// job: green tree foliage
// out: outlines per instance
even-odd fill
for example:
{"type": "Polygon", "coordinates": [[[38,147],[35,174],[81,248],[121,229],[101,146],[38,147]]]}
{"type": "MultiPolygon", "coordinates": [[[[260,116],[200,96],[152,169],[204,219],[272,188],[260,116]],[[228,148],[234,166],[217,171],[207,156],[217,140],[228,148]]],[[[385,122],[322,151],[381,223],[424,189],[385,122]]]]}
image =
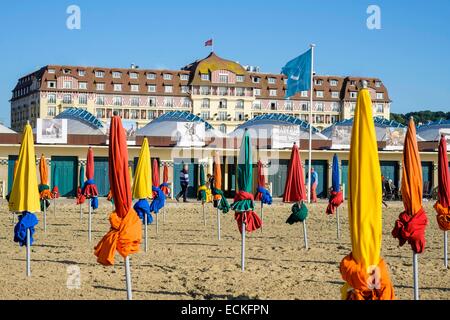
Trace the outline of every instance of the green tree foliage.
{"type": "Polygon", "coordinates": [[[390,113],[391,120],[394,120],[405,125],[411,116],[413,117],[416,124],[427,124],[425,123],[441,120],[450,120],[450,112],[436,111],[436,112],[428,110],[424,111],[411,112],[404,114],[390,113]]]}

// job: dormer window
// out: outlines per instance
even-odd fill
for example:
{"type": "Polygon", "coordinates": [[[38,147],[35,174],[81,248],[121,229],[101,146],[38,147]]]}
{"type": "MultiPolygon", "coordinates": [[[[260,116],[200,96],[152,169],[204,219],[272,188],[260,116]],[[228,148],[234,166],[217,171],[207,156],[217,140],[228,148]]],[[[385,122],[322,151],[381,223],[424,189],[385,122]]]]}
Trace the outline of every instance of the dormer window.
{"type": "Polygon", "coordinates": [[[242,75],[237,75],[236,78],[236,82],[244,82],[244,78],[246,78],[242,75]]]}
{"type": "Polygon", "coordinates": [[[122,77],[120,76],[122,75],[121,72],[118,72],[116,71],[112,73],[113,78],[117,79],[122,77]]]}
{"type": "Polygon", "coordinates": [[[330,86],[337,86],[338,85],[338,81],[333,79],[334,80],[330,80],[330,86]]]}
{"type": "Polygon", "coordinates": [[[209,74],[201,74],[201,80],[205,81],[209,81],[209,74]]]}
{"type": "Polygon", "coordinates": [[[48,69],[48,73],[51,74],[55,74],[55,69],[48,69]]]}
{"type": "Polygon", "coordinates": [[[276,78],[270,77],[268,79],[268,83],[271,84],[275,84],[276,82],[276,78]]]}
{"type": "Polygon", "coordinates": [[[180,76],[180,80],[183,81],[188,81],[189,79],[189,75],[187,74],[181,74],[180,76]]]}
{"type": "Polygon", "coordinates": [[[253,84],[254,83],[260,83],[260,77],[252,77],[253,84]]]}
{"type": "Polygon", "coordinates": [[[323,86],[323,80],[319,79],[315,79],[315,85],[321,86],[322,84],[323,86]]]}
{"type": "Polygon", "coordinates": [[[138,79],[138,73],[134,72],[130,72],[130,74],[129,74],[131,79],[138,79]]]}
{"type": "Polygon", "coordinates": [[[172,80],[172,74],[166,73],[164,74],[163,75],[163,79],[166,80],[172,80]]]}
{"type": "Polygon", "coordinates": [[[105,73],[103,72],[105,71],[95,71],[95,77],[99,78],[103,78],[105,73]]]}
{"type": "Polygon", "coordinates": [[[84,77],[86,73],[85,70],[78,70],[78,74],[80,77],[84,77]]]}
{"type": "Polygon", "coordinates": [[[71,74],[71,70],[69,69],[64,69],[63,72],[65,74],[71,74]]]}
{"type": "Polygon", "coordinates": [[[147,79],[151,80],[155,80],[156,78],[156,74],[154,73],[147,73],[147,79]]]}
{"type": "Polygon", "coordinates": [[[379,88],[381,87],[382,83],[381,81],[376,81],[375,84],[376,87],[379,88]]]}

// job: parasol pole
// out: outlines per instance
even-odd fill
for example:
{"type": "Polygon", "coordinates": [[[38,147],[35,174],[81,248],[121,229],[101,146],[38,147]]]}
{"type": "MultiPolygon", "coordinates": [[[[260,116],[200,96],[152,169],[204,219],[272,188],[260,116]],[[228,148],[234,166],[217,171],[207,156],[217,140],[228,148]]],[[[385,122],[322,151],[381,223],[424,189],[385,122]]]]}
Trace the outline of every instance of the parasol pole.
{"type": "Polygon", "coordinates": [[[82,220],[83,213],[82,210],[82,204],[80,203],[79,207],[80,205],[80,223],[82,220]]]}
{"type": "Polygon", "coordinates": [[[12,223],[14,226],[15,222],[15,212],[13,212],[12,215],[12,223]]]}
{"type": "Polygon", "coordinates": [[[307,232],[306,219],[301,223],[303,223],[304,239],[305,249],[308,249],[308,243],[307,232]]]}
{"type": "Polygon", "coordinates": [[[263,203],[261,199],[261,234],[263,231],[263,224],[264,220],[263,211],[263,203]]]}
{"type": "Polygon", "coordinates": [[[221,239],[221,226],[220,215],[220,211],[218,207],[217,208],[217,221],[218,237],[219,242],[221,239]]]}
{"type": "Polygon", "coordinates": [[[339,207],[336,208],[336,213],[337,229],[337,238],[340,239],[340,222],[339,211],[339,207]]]}
{"type": "Polygon", "coordinates": [[[53,205],[54,205],[53,209],[54,217],[56,217],[56,198],[54,195],[53,201],[53,205]]]}
{"type": "Polygon", "coordinates": [[[159,228],[158,219],[158,215],[159,214],[155,213],[156,219],[156,234],[158,234],[159,228]]]}
{"type": "Polygon", "coordinates": [[[89,203],[89,207],[88,224],[88,239],[90,243],[92,240],[91,232],[92,226],[92,208],[91,204],[92,202],[92,198],[89,198],[88,205],[89,203]]]}
{"type": "Polygon", "coordinates": [[[47,219],[46,214],[46,204],[45,199],[43,200],[44,206],[43,204],[44,210],[44,232],[48,231],[47,230],[47,221],[46,217],[47,219]]]}
{"type": "Polygon", "coordinates": [[[243,212],[242,228],[241,237],[241,271],[244,272],[245,268],[245,246],[246,230],[245,226],[246,216],[246,212],[243,212]]]}
{"type": "Polygon", "coordinates": [[[419,300],[419,293],[418,268],[418,254],[414,252],[413,255],[413,264],[414,290],[414,300],[419,300]]]}
{"type": "Polygon", "coordinates": [[[144,234],[145,238],[144,243],[144,249],[146,253],[148,250],[148,245],[147,247],[148,241],[148,233],[147,222],[148,216],[147,218],[147,213],[144,213],[144,234]]]}
{"type": "Polygon", "coordinates": [[[313,107],[313,94],[314,90],[313,86],[314,70],[314,52],[315,44],[311,44],[310,46],[311,50],[311,66],[310,89],[310,97],[309,120],[309,136],[308,159],[308,178],[309,176],[308,183],[308,205],[311,201],[311,178],[312,156],[312,121],[313,115],[312,111],[313,107]]]}
{"type": "Polygon", "coordinates": [[[444,231],[444,265],[447,270],[448,267],[448,240],[447,231],[444,231]]]}
{"type": "Polygon", "coordinates": [[[206,226],[206,219],[205,206],[203,200],[202,202],[202,210],[203,214],[204,226],[206,226]]]}
{"type": "Polygon", "coordinates": [[[131,279],[131,272],[130,267],[129,256],[128,256],[124,258],[125,262],[125,268],[126,284],[127,296],[127,300],[132,300],[132,296],[131,279]]]}
{"type": "Polygon", "coordinates": [[[30,230],[31,229],[27,228],[26,233],[26,273],[27,277],[30,277],[31,275],[30,255],[31,237],[30,230]]]}

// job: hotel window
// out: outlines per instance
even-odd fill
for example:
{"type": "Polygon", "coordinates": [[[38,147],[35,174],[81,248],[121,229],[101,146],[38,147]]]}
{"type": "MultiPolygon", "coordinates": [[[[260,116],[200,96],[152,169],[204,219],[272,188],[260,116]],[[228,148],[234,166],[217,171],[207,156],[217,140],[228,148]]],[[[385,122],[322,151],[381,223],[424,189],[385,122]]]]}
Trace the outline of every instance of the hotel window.
{"type": "Polygon", "coordinates": [[[132,109],[130,113],[131,116],[129,117],[132,119],[139,119],[139,110],[133,109],[132,109]]]}
{"type": "Polygon", "coordinates": [[[254,83],[260,83],[260,78],[258,77],[252,77],[253,84],[254,83]]]}
{"type": "Polygon", "coordinates": [[[284,78],[283,81],[284,84],[286,85],[288,81],[288,79],[286,78],[284,78]]]}
{"type": "Polygon", "coordinates": [[[223,99],[222,98],[219,102],[219,109],[226,109],[227,107],[227,100],[223,99]]]}
{"type": "Polygon", "coordinates": [[[99,78],[103,78],[105,73],[102,71],[95,71],[95,77],[99,78]]]}
{"type": "Polygon", "coordinates": [[[340,121],[339,118],[339,116],[333,115],[331,117],[331,123],[334,123],[340,121]]]}
{"type": "Polygon", "coordinates": [[[223,120],[221,121],[227,120],[228,116],[227,112],[218,112],[218,120],[223,120]]]}
{"type": "Polygon", "coordinates": [[[275,89],[270,89],[269,91],[269,95],[272,96],[277,96],[277,90],[275,89]]]}
{"type": "Polygon", "coordinates": [[[47,109],[47,116],[56,116],[56,107],[52,106],[49,106],[47,109]]]}
{"type": "Polygon", "coordinates": [[[63,103],[66,104],[71,104],[72,102],[72,95],[70,94],[64,94],[63,97],[63,103]]]}
{"type": "Polygon", "coordinates": [[[219,74],[219,82],[222,83],[228,83],[228,74],[219,74]]]}
{"type": "Polygon", "coordinates": [[[121,78],[121,72],[113,72],[113,78],[117,78],[115,79],[121,78]]]}
{"type": "Polygon", "coordinates": [[[380,99],[378,100],[384,99],[384,94],[382,93],[376,93],[376,99],[380,99]]]}
{"type": "Polygon", "coordinates": [[[376,104],[375,111],[375,112],[379,113],[383,113],[384,111],[384,109],[383,104],[376,104]]]}
{"type": "Polygon", "coordinates": [[[48,94],[47,99],[47,103],[51,104],[55,104],[56,102],[56,94],[48,94]]]}
{"type": "Polygon", "coordinates": [[[314,122],[319,123],[324,123],[324,116],[322,115],[318,115],[314,118],[316,118],[316,121],[314,122]]]}
{"type": "Polygon", "coordinates": [[[166,85],[164,88],[164,92],[167,93],[172,93],[173,91],[173,86],[166,85]]]}
{"type": "Polygon", "coordinates": [[[224,87],[218,87],[218,95],[225,96],[228,94],[228,88],[224,87]]]}
{"type": "Polygon", "coordinates": [[[79,82],[78,85],[79,85],[79,89],[86,90],[87,88],[87,82],[79,82]]]}
{"type": "Polygon", "coordinates": [[[244,109],[244,100],[237,100],[236,104],[236,108],[239,109],[244,109]]]}
{"type": "Polygon", "coordinates": [[[180,76],[180,80],[183,81],[188,81],[189,79],[189,75],[187,74],[181,74],[180,76]]]}
{"type": "Polygon", "coordinates": [[[324,106],[322,102],[318,102],[320,103],[316,103],[316,111],[324,111],[324,106]]]}
{"type": "Polygon", "coordinates": [[[302,103],[301,106],[301,110],[304,111],[309,111],[309,103],[302,103]]]}
{"type": "Polygon", "coordinates": [[[237,96],[244,96],[245,94],[244,88],[237,87],[235,90],[236,97],[237,96]]]}
{"type": "Polygon", "coordinates": [[[201,86],[200,89],[200,95],[209,95],[210,93],[209,87],[203,86],[201,86]]]}
{"type": "Polygon", "coordinates": [[[324,96],[324,92],[322,91],[316,91],[316,97],[321,98],[325,97],[324,96]]]}
{"type": "Polygon", "coordinates": [[[118,96],[114,96],[113,99],[113,105],[118,106],[122,106],[122,97],[118,96]]]}
{"type": "Polygon", "coordinates": [[[210,116],[210,112],[208,111],[203,111],[200,113],[200,117],[204,120],[209,120],[210,116]]]}
{"type": "Polygon", "coordinates": [[[174,99],[172,98],[166,98],[168,97],[164,98],[164,106],[167,107],[173,107],[174,105],[174,99]]]}
{"type": "Polygon", "coordinates": [[[55,73],[55,69],[48,69],[48,73],[50,74],[54,74],[55,73]]]}
{"type": "Polygon", "coordinates": [[[323,80],[319,79],[315,79],[314,81],[315,85],[319,85],[319,86],[323,84],[323,80]]]}
{"type": "Polygon", "coordinates": [[[351,80],[350,83],[351,86],[355,86],[356,85],[356,81],[355,80],[351,80]]]}
{"type": "Polygon", "coordinates": [[[333,102],[331,105],[332,111],[336,112],[340,112],[340,104],[337,102],[333,102]]]}
{"type": "Polygon", "coordinates": [[[86,105],[87,103],[87,95],[85,94],[80,94],[78,97],[78,103],[81,105],[86,105]]]}
{"type": "Polygon", "coordinates": [[[123,115],[123,110],[121,109],[114,109],[113,113],[114,112],[118,112],[117,113],[121,118],[123,115]]]}
{"type": "Polygon", "coordinates": [[[47,85],[48,83],[48,88],[56,88],[56,82],[54,81],[48,81],[47,85]]]}
{"type": "Polygon", "coordinates": [[[202,101],[201,108],[204,109],[209,109],[210,107],[210,100],[208,99],[203,99],[202,101]]]}
{"type": "Polygon", "coordinates": [[[330,80],[330,86],[337,86],[338,85],[338,81],[336,80],[330,80]]]}
{"type": "Polygon", "coordinates": [[[254,109],[259,110],[261,109],[261,101],[257,100],[255,100],[252,105],[253,110],[254,109]]]}
{"type": "Polygon", "coordinates": [[[154,73],[147,73],[147,79],[152,80],[156,79],[156,74],[154,73]]]}
{"type": "Polygon", "coordinates": [[[151,108],[152,107],[156,106],[156,97],[149,97],[148,100],[148,104],[151,108]]]}
{"type": "Polygon", "coordinates": [[[287,110],[291,110],[289,111],[293,110],[293,105],[292,101],[288,100],[290,101],[285,101],[285,109],[287,110]]]}
{"type": "Polygon", "coordinates": [[[105,87],[105,84],[103,83],[96,83],[96,90],[101,91],[103,91],[105,87]]]}
{"type": "Polygon", "coordinates": [[[209,81],[209,74],[201,74],[201,80],[205,81],[209,81]]]}
{"type": "Polygon", "coordinates": [[[105,109],[101,108],[96,108],[96,114],[97,118],[105,118],[105,109]]]}
{"type": "Polygon", "coordinates": [[[134,72],[131,72],[130,74],[130,78],[133,79],[138,79],[138,73],[134,72]]]}
{"type": "Polygon", "coordinates": [[[270,104],[270,110],[276,110],[279,108],[277,108],[278,106],[276,101],[271,101],[270,104]]]}
{"type": "Polygon", "coordinates": [[[237,75],[236,78],[236,82],[244,82],[245,77],[242,75],[237,75]]]}
{"type": "Polygon", "coordinates": [[[96,99],[96,104],[99,105],[105,105],[105,97],[103,96],[97,96],[96,99]]]}
{"type": "Polygon", "coordinates": [[[131,106],[139,106],[140,104],[140,98],[138,97],[131,97],[131,101],[130,102],[131,106]]]}
{"type": "Polygon", "coordinates": [[[379,88],[380,88],[382,84],[381,81],[376,81],[375,84],[376,87],[379,88]]]}
{"type": "Polygon", "coordinates": [[[148,85],[148,92],[156,92],[156,85],[148,85]]]}
{"type": "Polygon", "coordinates": [[[81,77],[85,76],[86,73],[85,70],[78,70],[78,75],[81,77]]]}
{"type": "Polygon", "coordinates": [[[122,84],[114,84],[114,91],[122,91],[122,84]]]}
{"type": "Polygon", "coordinates": [[[357,98],[357,92],[350,92],[350,98],[357,98]]]}
{"type": "Polygon", "coordinates": [[[226,134],[227,130],[227,126],[224,124],[220,124],[219,127],[219,131],[225,134],[226,134]]]}
{"type": "Polygon", "coordinates": [[[350,103],[350,112],[354,112],[355,111],[356,103],[350,103]]]}
{"type": "Polygon", "coordinates": [[[335,91],[334,90],[331,94],[332,98],[339,98],[339,92],[335,91]]]}
{"type": "Polygon", "coordinates": [[[257,88],[255,88],[254,90],[253,88],[254,96],[260,96],[261,94],[261,89],[257,88]]]}
{"type": "Polygon", "coordinates": [[[182,101],[182,106],[185,108],[189,108],[191,106],[191,102],[189,98],[183,98],[182,101]]]}
{"type": "Polygon", "coordinates": [[[183,85],[181,87],[181,93],[188,93],[189,91],[189,86],[183,85]]]}
{"type": "Polygon", "coordinates": [[[71,74],[71,70],[69,69],[64,69],[63,72],[63,74],[71,74]]]}
{"type": "Polygon", "coordinates": [[[166,80],[172,80],[172,74],[165,73],[164,75],[163,73],[163,79],[166,80]]]}
{"type": "Polygon", "coordinates": [[[147,114],[147,119],[150,120],[154,119],[156,116],[156,112],[154,111],[148,111],[147,114]]]}
{"type": "Polygon", "coordinates": [[[139,90],[139,85],[133,84],[130,86],[130,90],[133,92],[138,92],[139,90]]]}
{"type": "Polygon", "coordinates": [[[276,82],[276,78],[270,77],[268,79],[268,83],[271,84],[275,84],[276,82]]]}
{"type": "Polygon", "coordinates": [[[301,91],[301,97],[308,97],[308,91],[301,91]]]}
{"type": "Polygon", "coordinates": [[[235,112],[235,120],[238,121],[244,121],[244,112],[235,112]]]}

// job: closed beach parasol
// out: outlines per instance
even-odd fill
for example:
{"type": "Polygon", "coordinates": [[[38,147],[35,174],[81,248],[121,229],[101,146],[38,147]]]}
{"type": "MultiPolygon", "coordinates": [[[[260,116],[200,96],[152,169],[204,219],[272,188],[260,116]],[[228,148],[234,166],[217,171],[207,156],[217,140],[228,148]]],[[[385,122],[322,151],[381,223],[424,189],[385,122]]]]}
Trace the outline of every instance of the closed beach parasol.
{"type": "Polygon", "coordinates": [[[146,253],[148,251],[147,240],[148,240],[147,225],[152,223],[153,219],[150,212],[150,207],[147,199],[152,197],[152,183],[150,159],[150,152],[147,138],[144,138],[141,148],[136,169],[133,185],[132,195],[134,199],[140,199],[135,203],[134,208],[144,225],[144,249],[146,253]]]}
{"type": "Polygon", "coordinates": [[[434,207],[438,215],[436,216],[439,227],[444,233],[444,262],[445,268],[448,268],[448,240],[447,235],[450,228],[450,174],[448,166],[447,145],[446,141],[445,136],[441,136],[438,152],[438,200],[435,204],[434,207]]]}
{"type": "Polygon", "coordinates": [[[204,166],[202,163],[200,166],[200,179],[199,186],[197,190],[197,200],[200,200],[202,205],[202,209],[204,225],[206,226],[206,221],[205,204],[207,200],[207,191],[204,166]]]}
{"type": "Polygon", "coordinates": [[[60,197],[58,185],[59,183],[59,174],[57,169],[56,166],[54,170],[53,183],[53,187],[51,192],[53,197],[53,212],[56,217],[56,199],[60,197]]]}
{"type": "Polygon", "coordinates": [[[372,115],[372,104],[366,82],[363,82],[363,89],[359,90],[351,138],[351,145],[349,157],[349,220],[352,248],[352,252],[341,261],[340,272],[345,283],[341,291],[342,299],[353,300],[389,300],[395,298],[392,284],[390,280],[386,263],[380,256],[382,229],[382,214],[381,209],[382,193],[380,181],[381,174],[375,128],[372,115]]]}
{"type": "MultiPolygon", "coordinates": [[[[261,160],[258,160],[257,167],[257,189],[255,199],[261,202],[261,220],[263,223],[264,219],[263,210],[263,206],[264,204],[271,205],[272,203],[272,197],[270,193],[265,187],[265,180],[263,164],[262,164],[261,160]]],[[[261,226],[261,230],[262,232],[262,228],[261,226]]]]}
{"type": "Polygon", "coordinates": [[[417,142],[415,125],[412,117],[409,122],[404,144],[403,153],[403,166],[401,187],[403,204],[405,210],[400,214],[398,219],[392,232],[393,237],[398,239],[401,247],[407,242],[411,245],[413,252],[414,297],[417,301],[419,299],[417,254],[422,253],[425,247],[425,228],[427,224],[427,217],[422,205],[422,197],[423,187],[421,163],[417,142]]]}
{"type": "Polygon", "coordinates": [[[336,153],[333,157],[332,168],[332,189],[330,193],[329,203],[325,212],[330,215],[336,213],[337,229],[337,238],[340,239],[340,223],[339,212],[338,207],[344,202],[342,190],[341,192],[340,187],[340,182],[339,161],[336,153]]]}
{"type": "Polygon", "coordinates": [[[306,249],[308,249],[308,242],[306,220],[308,214],[308,210],[304,202],[307,198],[302,165],[298,147],[296,143],[294,143],[291,154],[283,198],[283,202],[290,203],[295,202],[291,209],[291,214],[285,223],[293,224],[297,222],[302,222],[304,234],[304,244],[306,249]]]}
{"type": "Polygon", "coordinates": [[[213,166],[214,184],[212,187],[212,192],[215,202],[217,202],[217,222],[218,236],[218,240],[221,240],[221,228],[220,215],[220,211],[225,214],[229,212],[230,206],[222,190],[222,177],[220,159],[219,153],[215,151],[213,166]]]}
{"type": "Polygon", "coordinates": [[[150,205],[150,211],[155,213],[156,219],[156,231],[158,235],[159,230],[158,215],[159,211],[164,207],[165,203],[165,198],[166,198],[163,192],[160,188],[159,168],[159,164],[157,159],[153,159],[152,172],[152,195],[153,199],[150,205]]]}
{"type": "Polygon", "coordinates": [[[84,165],[82,164],[80,165],[79,176],[79,185],[77,189],[76,200],[76,204],[80,206],[80,221],[82,220],[82,216],[83,214],[82,209],[82,205],[85,201],[85,198],[82,192],[82,188],[84,184],[84,178],[85,174],[84,165]]]}
{"type": "Polygon", "coordinates": [[[14,230],[14,241],[18,242],[21,246],[26,245],[26,272],[27,276],[31,276],[30,255],[30,247],[33,242],[33,237],[38,220],[34,213],[40,211],[40,195],[38,191],[38,184],[36,172],[36,165],[32,129],[28,123],[24,128],[23,138],[19,153],[17,168],[14,179],[9,200],[9,210],[15,212],[21,212],[14,230]]]}
{"type": "Polygon", "coordinates": [[[95,248],[95,254],[99,263],[106,266],[114,265],[115,250],[125,259],[127,294],[128,299],[132,300],[131,277],[129,255],[138,252],[142,237],[142,224],[136,212],[132,207],[132,200],[131,187],[128,166],[128,153],[125,133],[119,116],[114,115],[111,120],[109,142],[109,176],[110,184],[115,206],[115,211],[111,213],[109,220],[111,225],[111,229],[102,239],[95,248]]]}
{"type": "Polygon", "coordinates": [[[246,128],[243,138],[239,153],[237,168],[237,173],[238,189],[235,196],[233,205],[231,203],[231,207],[235,212],[235,219],[237,222],[239,230],[242,236],[241,241],[241,270],[245,271],[245,238],[246,232],[252,232],[258,229],[262,226],[262,222],[259,216],[254,211],[254,197],[252,191],[252,184],[253,180],[252,169],[252,153],[250,135],[246,128]]]}
{"type": "Polygon", "coordinates": [[[52,195],[48,183],[48,169],[44,155],[43,153],[40,158],[39,167],[40,179],[41,183],[39,184],[38,188],[40,195],[40,199],[41,211],[43,212],[44,216],[44,232],[46,232],[47,226],[46,221],[47,215],[46,217],[47,209],[50,205],[50,201],[48,200],[52,199],[52,195]]]}
{"type": "Polygon", "coordinates": [[[86,170],[86,180],[83,185],[82,189],[82,193],[85,198],[89,199],[89,206],[88,227],[88,236],[89,242],[92,241],[92,209],[98,209],[98,190],[94,180],[94,155],[93,150],[90,146],[87,153],[86,170]]]}
{"type": "Polygon", "coordinates": [[[167,163],[164,163],[163,170],[163,181],[160,186],[160,188],[166,196],[169,196],[170,194],[170,190],[168,182],[169,181],[168,172],[168,167],[167,163]]]}

